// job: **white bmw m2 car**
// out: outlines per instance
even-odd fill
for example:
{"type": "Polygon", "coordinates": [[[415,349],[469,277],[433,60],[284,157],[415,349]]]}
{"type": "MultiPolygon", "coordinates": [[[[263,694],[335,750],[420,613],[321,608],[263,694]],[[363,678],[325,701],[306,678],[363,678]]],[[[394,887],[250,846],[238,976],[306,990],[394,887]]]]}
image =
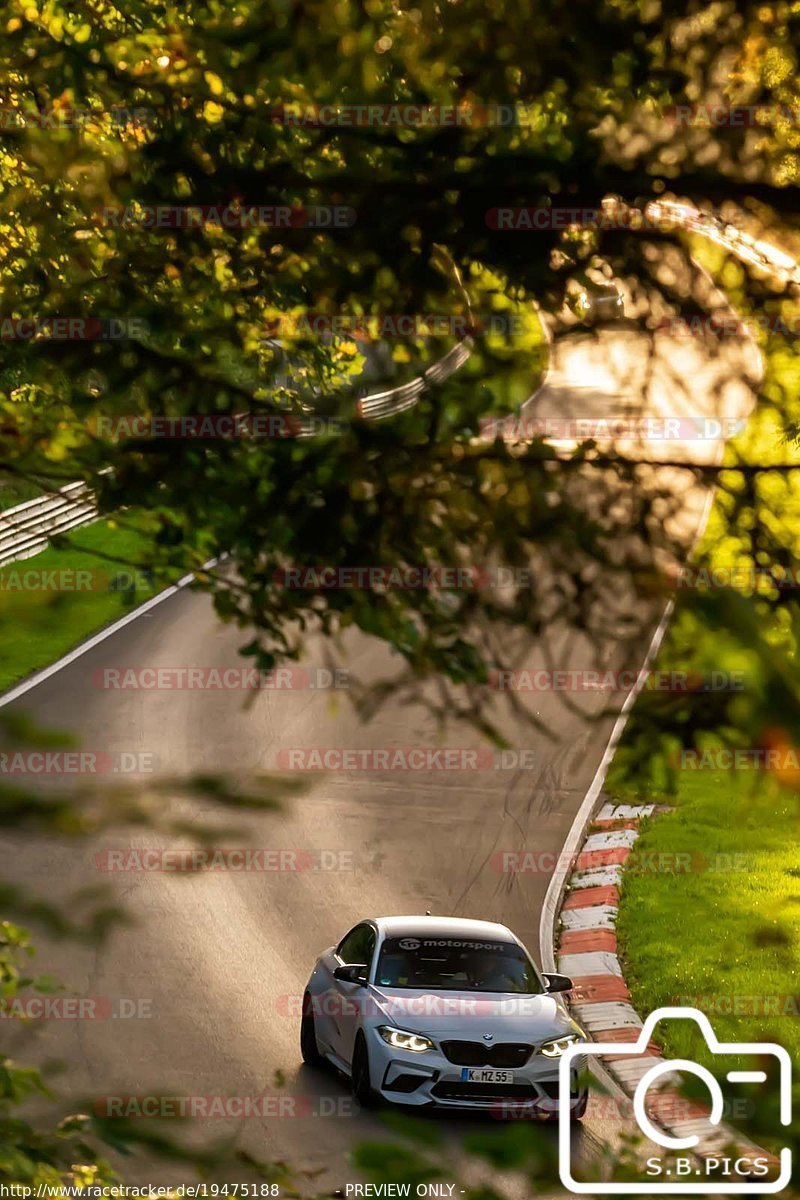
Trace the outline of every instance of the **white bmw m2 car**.
{"type": "MultiPolygon", "coordinates": [[[[558,1060],[567,1047],[587,1037],[556,994],[571,989],[571,981],[563,975],[540,975],[521,942],[504,925],[460,918],[402,916],[364,919],[319,957],[304,992],[301,1025],[301,1054],[307,1064],[315,1066],[327,1061],[349,1077],[355,1098],[364,1106],[386,1101],[404,1105],[497,1110],[505,1105],[510,1114],[554,1119],[558,1114],[558,1060]]],[[[584,1116],[588,1096],[582,1077],[585,1059],[575,1058],[569,1112],[575,1120],[584,1116]]]]}

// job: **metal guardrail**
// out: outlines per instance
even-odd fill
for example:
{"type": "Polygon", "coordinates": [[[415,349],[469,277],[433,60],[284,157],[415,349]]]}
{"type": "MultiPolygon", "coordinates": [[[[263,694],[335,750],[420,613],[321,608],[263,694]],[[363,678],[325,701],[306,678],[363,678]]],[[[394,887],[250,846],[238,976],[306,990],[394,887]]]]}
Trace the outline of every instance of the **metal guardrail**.
{"type": "Polygon", "coordinates": [[[409,382],[396,388],[361,398],[357,404],[357,411],[364,419],[377,421],[389,418],[409,409],[417,403],[421,395],[432,385],[441,383],[462,366],[470,356],[474,344],[471,338],[465,338],[443,356],[420,376],[409,382]]]}
{"type": "MultiPolygon", "coordinates": [[[[56,493],[33,499],[0,514],[0,567],[12,562],[30,557],[45,548],[52,534],[62,533],[94,521],[99,515],[86,482],[78,481],[67,485],[56,493]]],[[[419,377],[396,388],[364,397],[357,402],[357,412],[366,420],[383,420],[410,409],[431,385],[442,382],[455,372],[469,357],[473,343],[468,337],[449,351],[419,377]]],[[[300,421],[298,437],[314,436],[316,421],[312,419],[300,421]]]]}
{"type": "Polygon", "coordinates": [[[10,562],[30,557],[46,547],[52,534],[62,533],[95,520],[98,514],[87,483],[78,481],[67,485],[54,494],[49,494],[23,503],[0,514],[0,567],[10,562]]]}

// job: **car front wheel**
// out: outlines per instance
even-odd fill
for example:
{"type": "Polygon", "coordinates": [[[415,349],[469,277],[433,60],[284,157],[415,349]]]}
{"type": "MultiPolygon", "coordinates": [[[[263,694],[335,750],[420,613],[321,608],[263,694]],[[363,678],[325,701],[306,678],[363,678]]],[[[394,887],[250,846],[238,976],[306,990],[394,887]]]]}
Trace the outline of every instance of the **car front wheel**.
{"type": "Polygon", "coordinates": [[[368,1052],[363,1034],[359,1032],[355,1044],[351,1070],[351,1086],[354,1097],[363,1108],[371,1108],[376,1107],[379,1098],[371,1086],[368,1052]]]}
{"type": "Polygon", "coordinates": [[[300,1036],[300,1046],[302,1059],[308,1065],[314,1067],[320,1067],[324,1060],[318,1049],[313,1011],[312,1000],[308,992],[303,997],[300,1036]]]}

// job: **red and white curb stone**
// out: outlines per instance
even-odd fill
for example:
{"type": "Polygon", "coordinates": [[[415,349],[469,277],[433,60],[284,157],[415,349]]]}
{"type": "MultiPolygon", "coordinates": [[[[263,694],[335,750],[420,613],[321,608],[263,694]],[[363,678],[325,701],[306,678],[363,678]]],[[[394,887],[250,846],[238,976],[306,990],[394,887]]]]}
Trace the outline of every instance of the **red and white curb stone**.
{"type": "MultiPolygon", "coordinates": [[[[617,953],[616,929],[623,869],[637,839],[641,820],[657,811],[655,805],[614,805],[606,802],[591,823],[574,864],[561,907],[559,947],[557,953],[558,971],[573,979],[570,1008],[594,1042],[630,1044],[637,1042],[644,1023],[633,1006],[617,953]]],[[[651,1120],[672,1136],[684,1138],[697,1134],[700,1139],[693,1152],[702,1158],[718,1156],[724,1148],[733,1146],[748,1157],[762,1156],[779,1166],[778,1160],[723,1123],[710,1130],[708,1119],[709,1108],[686,1099],[676,1089],[676,1076],[664,1075],[662,1087],[649,1089],[645,1106],[651,1120]]],[[[659,1046],[651,1042],[644,1055],[604,1055],[601,1062],[615,1083],[631,1098],[645,1072],[665,1061],[659,1046]]]]}

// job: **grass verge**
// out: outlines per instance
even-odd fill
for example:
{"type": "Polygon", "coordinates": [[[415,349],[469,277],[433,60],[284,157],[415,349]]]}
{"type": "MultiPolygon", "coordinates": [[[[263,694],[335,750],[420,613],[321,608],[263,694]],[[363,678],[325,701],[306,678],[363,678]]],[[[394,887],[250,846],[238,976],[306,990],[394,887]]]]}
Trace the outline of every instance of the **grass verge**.
{"type": "Polygon", "coordinates": [[[0,568],[0,621],[7,634],[0,642],[0,692],[67,653],[79,643],[162,590],[171,580],[155,580],[135,564],[145,563],[150,540],[131,514],[126,512],[124,527],[109,518],[71,532],[68,547],[61,549],[48,548],[35,556],[0,568]]]}
{"type": "MultiPolygon", "coordinates": [[[[800,1060],[800,870],[797,851],[798,795],[758,771],[683,771],[673,809],[646,822],[635,852],[642,869],[625,872],[618,928],[624,971],[636,1009],[644,1015],[667,1003],[691,1006],[707,1013],[720,1040],[775,1041],[800,1060]]],[[[676,1057],[699,1057],[690,1027],[674,1022],[669,1028],[669,1052],[676,1057]]],[[[705,1055],[705,1064],[714,1067],[712,1056],[705,1055]]]]}

